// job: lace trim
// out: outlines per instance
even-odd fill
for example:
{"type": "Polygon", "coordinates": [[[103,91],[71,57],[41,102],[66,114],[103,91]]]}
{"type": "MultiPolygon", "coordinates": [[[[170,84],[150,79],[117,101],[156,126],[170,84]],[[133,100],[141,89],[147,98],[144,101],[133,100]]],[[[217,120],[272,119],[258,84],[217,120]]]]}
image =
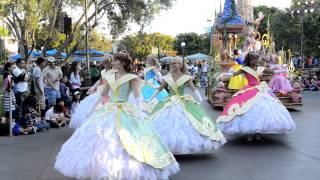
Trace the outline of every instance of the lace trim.
{"type": "Polygon", "coordinates": [[[188,101],[199,105],[200,104],[196,101],[195,101],[191,95],[179,96],[175,95],[168,98],[168,101],[164,106],[151,116],[152,119],[158,115],[165,109],[173,105],[175,105],[179,104],[182,106],[187,118],[188,118],[191,123],[191,124],[197,131],[199,133],[204,136],[206,136],[215,141],[219,141],[224,139],[224,137],[222,133],[218,128],[218,127],[214,125],[212,121],[206,116],[203,117],[200,121],[195,118],[192,114],[188,112],[183,102],[184,101],[188,101]]]}
{"type": "Polygon", "coordinates": [[[258,92],[256,95],[246,102],[245,102],[241,107],[240,104],[236,103],[230,106],[227,113],[229,114],[227,115],[222,115],[217,118],[216,122],[221,123],[225,123],[231,121],[234,117],[245,114],[251,107],[253,104],[267,93],[268,89],[269,89],[267,84],[264,82],[263,81],[260,85],[252,87],[241,92],[237,93],[238,94],[242,93],[246,91],[251,90],[255,88],[259,91],[258,92]]]}

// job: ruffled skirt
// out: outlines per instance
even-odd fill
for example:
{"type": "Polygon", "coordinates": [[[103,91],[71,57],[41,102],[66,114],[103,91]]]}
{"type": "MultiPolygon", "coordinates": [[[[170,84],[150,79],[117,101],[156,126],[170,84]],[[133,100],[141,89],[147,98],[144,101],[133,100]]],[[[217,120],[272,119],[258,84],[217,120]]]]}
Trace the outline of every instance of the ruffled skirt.
{"type": "Polygon", "coordinates": [[[69,126],[70,128],[74,128],[75,129],[81,126],[87,119],[90,113],[93,112],[99,102],[102,98],[102,96],[97,92],[94,93],[88,96],[82,101],[80,103],[73,114],[72,115],[71,120],[69,126]]]}
{"type": "Polygon", "coordinates": [[[235,135],[236,134],[282,134],[289,133],[294,130],[295,130],[296,126],[288,110],[273,97],[266,92],[263,97],[254,102],[249,110],[244,114],[240,116],[236,116],[235,118],[230,121],[226,123],[219,123],[218,125],[221,131],[227,134],[235,135]]]}
{"type": "Polygon", "coordinates": [[[168,176],[179,171],[179,165],[175,162],[163,169],[157,169],[147,164],[139,162],[124,149],[116,130],[116,111],[100,119],[86,121],[83,125],[78,128],[62,147],[56,158],[55,169],[56,169],[66,176],[79,179],[93,179],[97,180],[104,179],[115,179],[119,180],[138,179],[146,179],[150,180],[163,179],[168,179],[168,176]]]}
{"type": "Polygon", "coordinates": [[[292,91],[293,88],[292,87],[289,80],[287,79],[282,75],[274,75],[272,79],[271,79],[269,83],[269,87],[274,91],[278,91],[284,94],[288,94],[287,93],[292,91]]]}
{"type": "Polygon", "coordinates": [[[153,126],[159,133],[164,142],[169,148],[173,154],[189,154],[209,151],[213,149],[216,149],[223,145],[226,141],[224,138],[220,141],[214,141],[209,138],[202,135],[193,127],[185,113],[184,109],[181,104],[177,104],[169,107],[165,109],[160,113],[156,115],[152,122],[153,126]]]}

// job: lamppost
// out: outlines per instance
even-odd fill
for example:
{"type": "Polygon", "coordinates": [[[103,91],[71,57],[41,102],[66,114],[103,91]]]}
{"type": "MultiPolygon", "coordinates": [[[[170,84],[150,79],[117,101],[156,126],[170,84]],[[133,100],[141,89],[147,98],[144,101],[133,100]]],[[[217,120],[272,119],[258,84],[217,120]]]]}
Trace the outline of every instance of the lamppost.
{"type": "Polygon", "coordinates": [[[292,2],[291,10],[292,8],[292,14],[298,14],[300,19],[301,30],[300,45],[300,58],[301,56],[300,64],[302,69],[304,69],[305,62],[304,61],[303,47],[304,39],[304,20],[305,14],[314,12],[315,8],[315,1],[313,0],[296,0],[292,2]]]}
{"type": "Polygon", "coordinates": [[[186,43],[184,42],[181,43],[182,55],[183,61],[184,63],[185,50],[186,43]]]}

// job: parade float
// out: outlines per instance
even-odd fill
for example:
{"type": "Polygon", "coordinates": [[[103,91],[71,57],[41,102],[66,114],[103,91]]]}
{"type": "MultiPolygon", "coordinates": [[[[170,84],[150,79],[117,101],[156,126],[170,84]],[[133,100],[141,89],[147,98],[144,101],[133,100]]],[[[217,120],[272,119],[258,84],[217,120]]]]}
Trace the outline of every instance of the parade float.
{"type": "MultiPolygon", "coordinates": [[[[275,75],[271,67],[273,59],[276,58],[286,70],[288,82],[293,78],[294,68],[291,57],[290,51],[286,52],[282,50],[276,53],[274,40],[273,41],[269,26],[269,19],[268,24],[267,33],[262,35],[258,31],[259,24],[264,18],[264,16],[260,11],[257,19],[251,22],[243,20],[237,10],[236,4],[234,0],[225,0],[223,13],[218,14],[214,23],[210,50],[212,58],[208,61],[212,68],[209,74],[209,80],[207,92],[209,102],[215,107],[225,107],[231,98],[240,89],[230,88],[230,69],[237,66],[235,60],[233,49],[240,49],[244,55],[250,51],[254,51],[260,55],[259,67],[257,71],[260,75],[260,80],[268,83],[275,75]]],[[[287,108],[296,108],[302,106],[302,102],[301,93],[302,89],[298,83],[292,83],[292,88],[289,92],[285,93],[274,91],[274,93],[287,108]]]]}

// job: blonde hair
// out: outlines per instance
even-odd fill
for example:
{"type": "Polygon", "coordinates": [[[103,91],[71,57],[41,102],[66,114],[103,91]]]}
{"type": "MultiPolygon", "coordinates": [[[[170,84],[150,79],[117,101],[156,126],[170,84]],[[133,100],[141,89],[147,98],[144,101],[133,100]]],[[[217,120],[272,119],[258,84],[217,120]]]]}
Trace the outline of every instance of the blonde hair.
{"type": "MultiPolygon", "coordinates": [[[[177,56],[174,61],[175,62],[179,62],[181,65],[181,69],[180,69],[182,73],[187,74],[189,74],[188,70],[188,66],[187,65],[183,60],[181,57],[177,56]]],[[[170,71],[172,73],[173,73],[171,68],[170,71]]]]}
{"type": "Polygon", "coordinates": [[[151,61],[154,67],[155,66],[159,66],[159,62],[157,58],[155,56],[151,55],[149,55],[146,60],[147,61],[151,61]]]}

